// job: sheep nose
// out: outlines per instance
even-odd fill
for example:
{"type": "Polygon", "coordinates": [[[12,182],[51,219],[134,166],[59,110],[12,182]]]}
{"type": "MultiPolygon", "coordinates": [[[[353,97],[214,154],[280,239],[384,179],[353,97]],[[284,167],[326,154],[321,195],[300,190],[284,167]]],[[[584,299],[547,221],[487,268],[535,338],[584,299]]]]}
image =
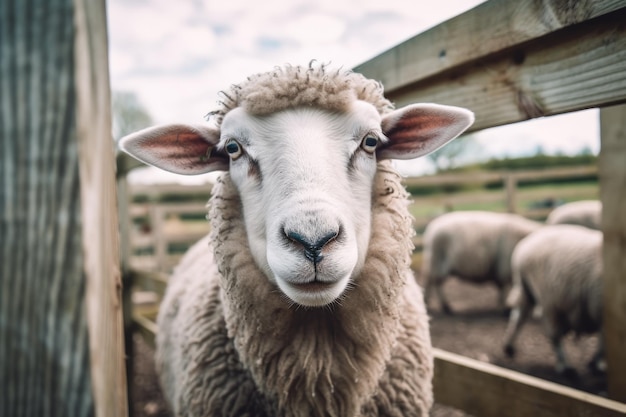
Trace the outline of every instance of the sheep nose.
{"type": "Polygon", "coordinates": [[[304,249],[304,254],[307,259],[315,264],[320,263],[323,259],[321,252],[324,246],[337,237],[339,233],[338,231],[332,231],[327,233],[315,241],[304,236],[297,232],[289,231],[291,232],[286,232],[286,236],[291,240],[301,245],[304,249]]]}

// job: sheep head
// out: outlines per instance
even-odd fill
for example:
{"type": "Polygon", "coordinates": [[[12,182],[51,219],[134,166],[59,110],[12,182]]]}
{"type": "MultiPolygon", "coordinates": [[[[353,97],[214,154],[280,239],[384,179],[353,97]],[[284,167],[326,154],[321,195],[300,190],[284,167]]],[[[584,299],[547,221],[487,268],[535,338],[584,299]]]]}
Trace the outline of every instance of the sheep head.
{"type": "Polygon", "coordinates": [[[364,263],[370,236],[372,189],[378,160],[416,158],[430,153],[462,133],[473,121],[473,113],[461,108],[431,104],[415,104],[381,114],[380,108],[367,101],[357,99],[341,106],[341,110],[301,104],[280,109],[268,114],[259,114],[241,105],[224,113],[218,125],[195,126],[175,125],[148,128],[121,139],[120,148],[144,162],[178,174],[199,174],[219,170],[228,170],[241,198],[250,250],[258,266],[289,300],[299,305],[313,307],[325,306],[339,299],[360,271],[364,263]]]}

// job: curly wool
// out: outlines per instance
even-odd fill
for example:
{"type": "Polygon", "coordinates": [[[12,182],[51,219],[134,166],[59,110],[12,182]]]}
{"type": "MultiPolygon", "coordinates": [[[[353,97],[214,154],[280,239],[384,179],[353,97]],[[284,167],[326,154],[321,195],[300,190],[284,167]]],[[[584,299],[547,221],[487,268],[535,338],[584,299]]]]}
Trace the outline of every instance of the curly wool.
{"type": "Polygon", "coordinates": [[[376,107],[380,114],[385,114],[393,109],[392,103],[384,97],[384,90],[382,84],[376,81],[368,79],[361,74],[339,68],[330,70],[329,67],[316,61],[312,61],[307,67],[287,65],[281,67],[277,67],[272,71],[253,75],[249,77],[242,83],[234,85],[227,91],[221,91],[222,99],[219,103],[219,108],[209,113],[208,117],[213,117],[218,126],[229,111],[237,107],[243,107],[248,113],[259,116],[267,115],[279,111],[299,106],[311,106],[339,112],[345,111],[351,103],[357,100],[367,101],[376,107]]]}
{"type": "Polygon", "coordinates": [[[228,175],[224,175],[214,189],[209,212],[212,229],[209,237],[192,248],[175,272],[160,311],[157,361],[165,393],[180,415],[211,416],[385,416],[427,415],[432,403],[433,362],[427,318],[422,295],[413,278],[410,268],[413,231],[406,192],[388,162],[379,162],[372,202],[372,236],[364,268],[340,302],[324,310],[292,307],[257,267],[249,250],[239,196],[228,175]],[[207,245],[213,245],[214,260],[207,245]]]}

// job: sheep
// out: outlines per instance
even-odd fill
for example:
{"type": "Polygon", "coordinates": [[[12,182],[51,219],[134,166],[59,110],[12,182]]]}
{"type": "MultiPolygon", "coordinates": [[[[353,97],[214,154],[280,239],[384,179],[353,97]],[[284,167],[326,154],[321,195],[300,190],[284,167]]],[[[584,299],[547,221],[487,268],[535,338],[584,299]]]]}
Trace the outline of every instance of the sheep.
{"type": "Polygon", "coordinates": [[[453,276],[465,281],[476,283],[492,282],[499,288],[500,306],[504,307],[506,294],[511,282],[510,256],[516,244],[525,236],[541,227],[541,224],[517,214],[480,211],[457,211],[443,214],[430,221],[423,234],[423,253],[421,275],[425,283],[425,298],[427,303],[430,298],[434,287],[442,310],[445,314],[452,314],[452,309],[443,291],[443,285],[448,277],[453,276]]]}
{"type": "MultiPolygon", "coordinates": [[[[538,309],[544,329],[552,345],[556,358],[555,371],[568,377],[575,377],[576,372],[568,363],[563,350],[562,339],[568,332],[573,331],[578,334],[599,332],[602,324],[602,232],[577,225],[548,225],[531,234],[519,242],[512,255],[512,264],[514,285],[506,301],[512,308],[504,339],[504,352],[511,357],[515,354],[514,344],[520,330],[532,310],[538,309]]],[[[598,349],[589,365],[593,371],[603,371],[604,344],[601,336],[598,349]]]]}
{"type": "Polygon", "coordinates": [[[601,223],[602,205],[600,201],[596,200],[582,200],[564,204],[551,211],[546,220],[546,224],[571,224],[584,226],[596,230],[601,230],[601,223]]]}
{"type": "Polygon", "coordinates": [[[177,416],[426,416],[432,404],[433,357],[424,298],[410,270],[413,230],[407,194],[389,159],[411,159],[427,154],[459,135],[473,122],[473,114],[466,109],[433,104],[413,104],[397,109],[384,97],[382,85],[355,72],[312,62],[308,67],[287,65],[253,76],[223,93],[218,109],[210,113],[212,125],[195,126],[177,125],[154,127],[129,135],[120,147],[144,162],[185,175],[225,170],[213,188],[208,215],[211,233],[190,249],[172,274],[159,311],[156,360],[163,391],[177,416]]]}

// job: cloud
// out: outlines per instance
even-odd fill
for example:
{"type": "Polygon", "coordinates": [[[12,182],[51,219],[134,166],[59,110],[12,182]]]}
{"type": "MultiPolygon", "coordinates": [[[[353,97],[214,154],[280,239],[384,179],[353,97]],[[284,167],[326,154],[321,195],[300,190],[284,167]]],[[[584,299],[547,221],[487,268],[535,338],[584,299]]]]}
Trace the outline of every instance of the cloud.
{"type": "Polygon", "coordinates": [[[113,89],[135,92],[157,122],[197,120],[212,108],[217,98],[217,92],[241,81],[250,74],[267,70],[286,63],[305,64],[314,59],[350,68],[372,57],[425,28],[477,4],[480,0],[456,0],[435,6],[425,1],[391,0],[383,2],[376,0],[321,0],[314,2],[299,0],[287,3],[277,0],[254,2],[247,0],[231,0],[224,2],[172,2],[168,0],[108,0],[111,81],[113,89]]]}
{"type": "MultiPolygon", "coordinates": [[[[111,82],[113,89],[135,92],[156,123],[182,122],[202,123],[205,114],[215,107],[219,91],[243,80],[250,74],[265,71],[282,64],[307,64],[312,58],[350,68],[363,62],[437,24],[479,4],[483,0],[454,0],[435,2],[423,0],[321,0],[267,1],[233,0],[218,2],[155,0],[107,0],[108,11],[111,82]]],[[[589,145],[595,153],[598,149],[597,114],[578,113],[568,119],[551,118],[532,122],[540,124],[521,124],[479,132],[477,138],[490,153],[502,155],[533,151],[539,143],[546,152],[561,151],[569,154],[589,145]]],[[[405,163],[411,173],[427,171],[427,162],[405,163]]]]}
{"type": "Polygon", "coordinates": [[[326,45],[334,42],[338,42],[343,35],[346,29],[345,21],[338,17],[322,13],[313,13],[311,14],[304,14],[289,22],[285,27],[285,36],[293,39],[302,45],[326,45]]]}

